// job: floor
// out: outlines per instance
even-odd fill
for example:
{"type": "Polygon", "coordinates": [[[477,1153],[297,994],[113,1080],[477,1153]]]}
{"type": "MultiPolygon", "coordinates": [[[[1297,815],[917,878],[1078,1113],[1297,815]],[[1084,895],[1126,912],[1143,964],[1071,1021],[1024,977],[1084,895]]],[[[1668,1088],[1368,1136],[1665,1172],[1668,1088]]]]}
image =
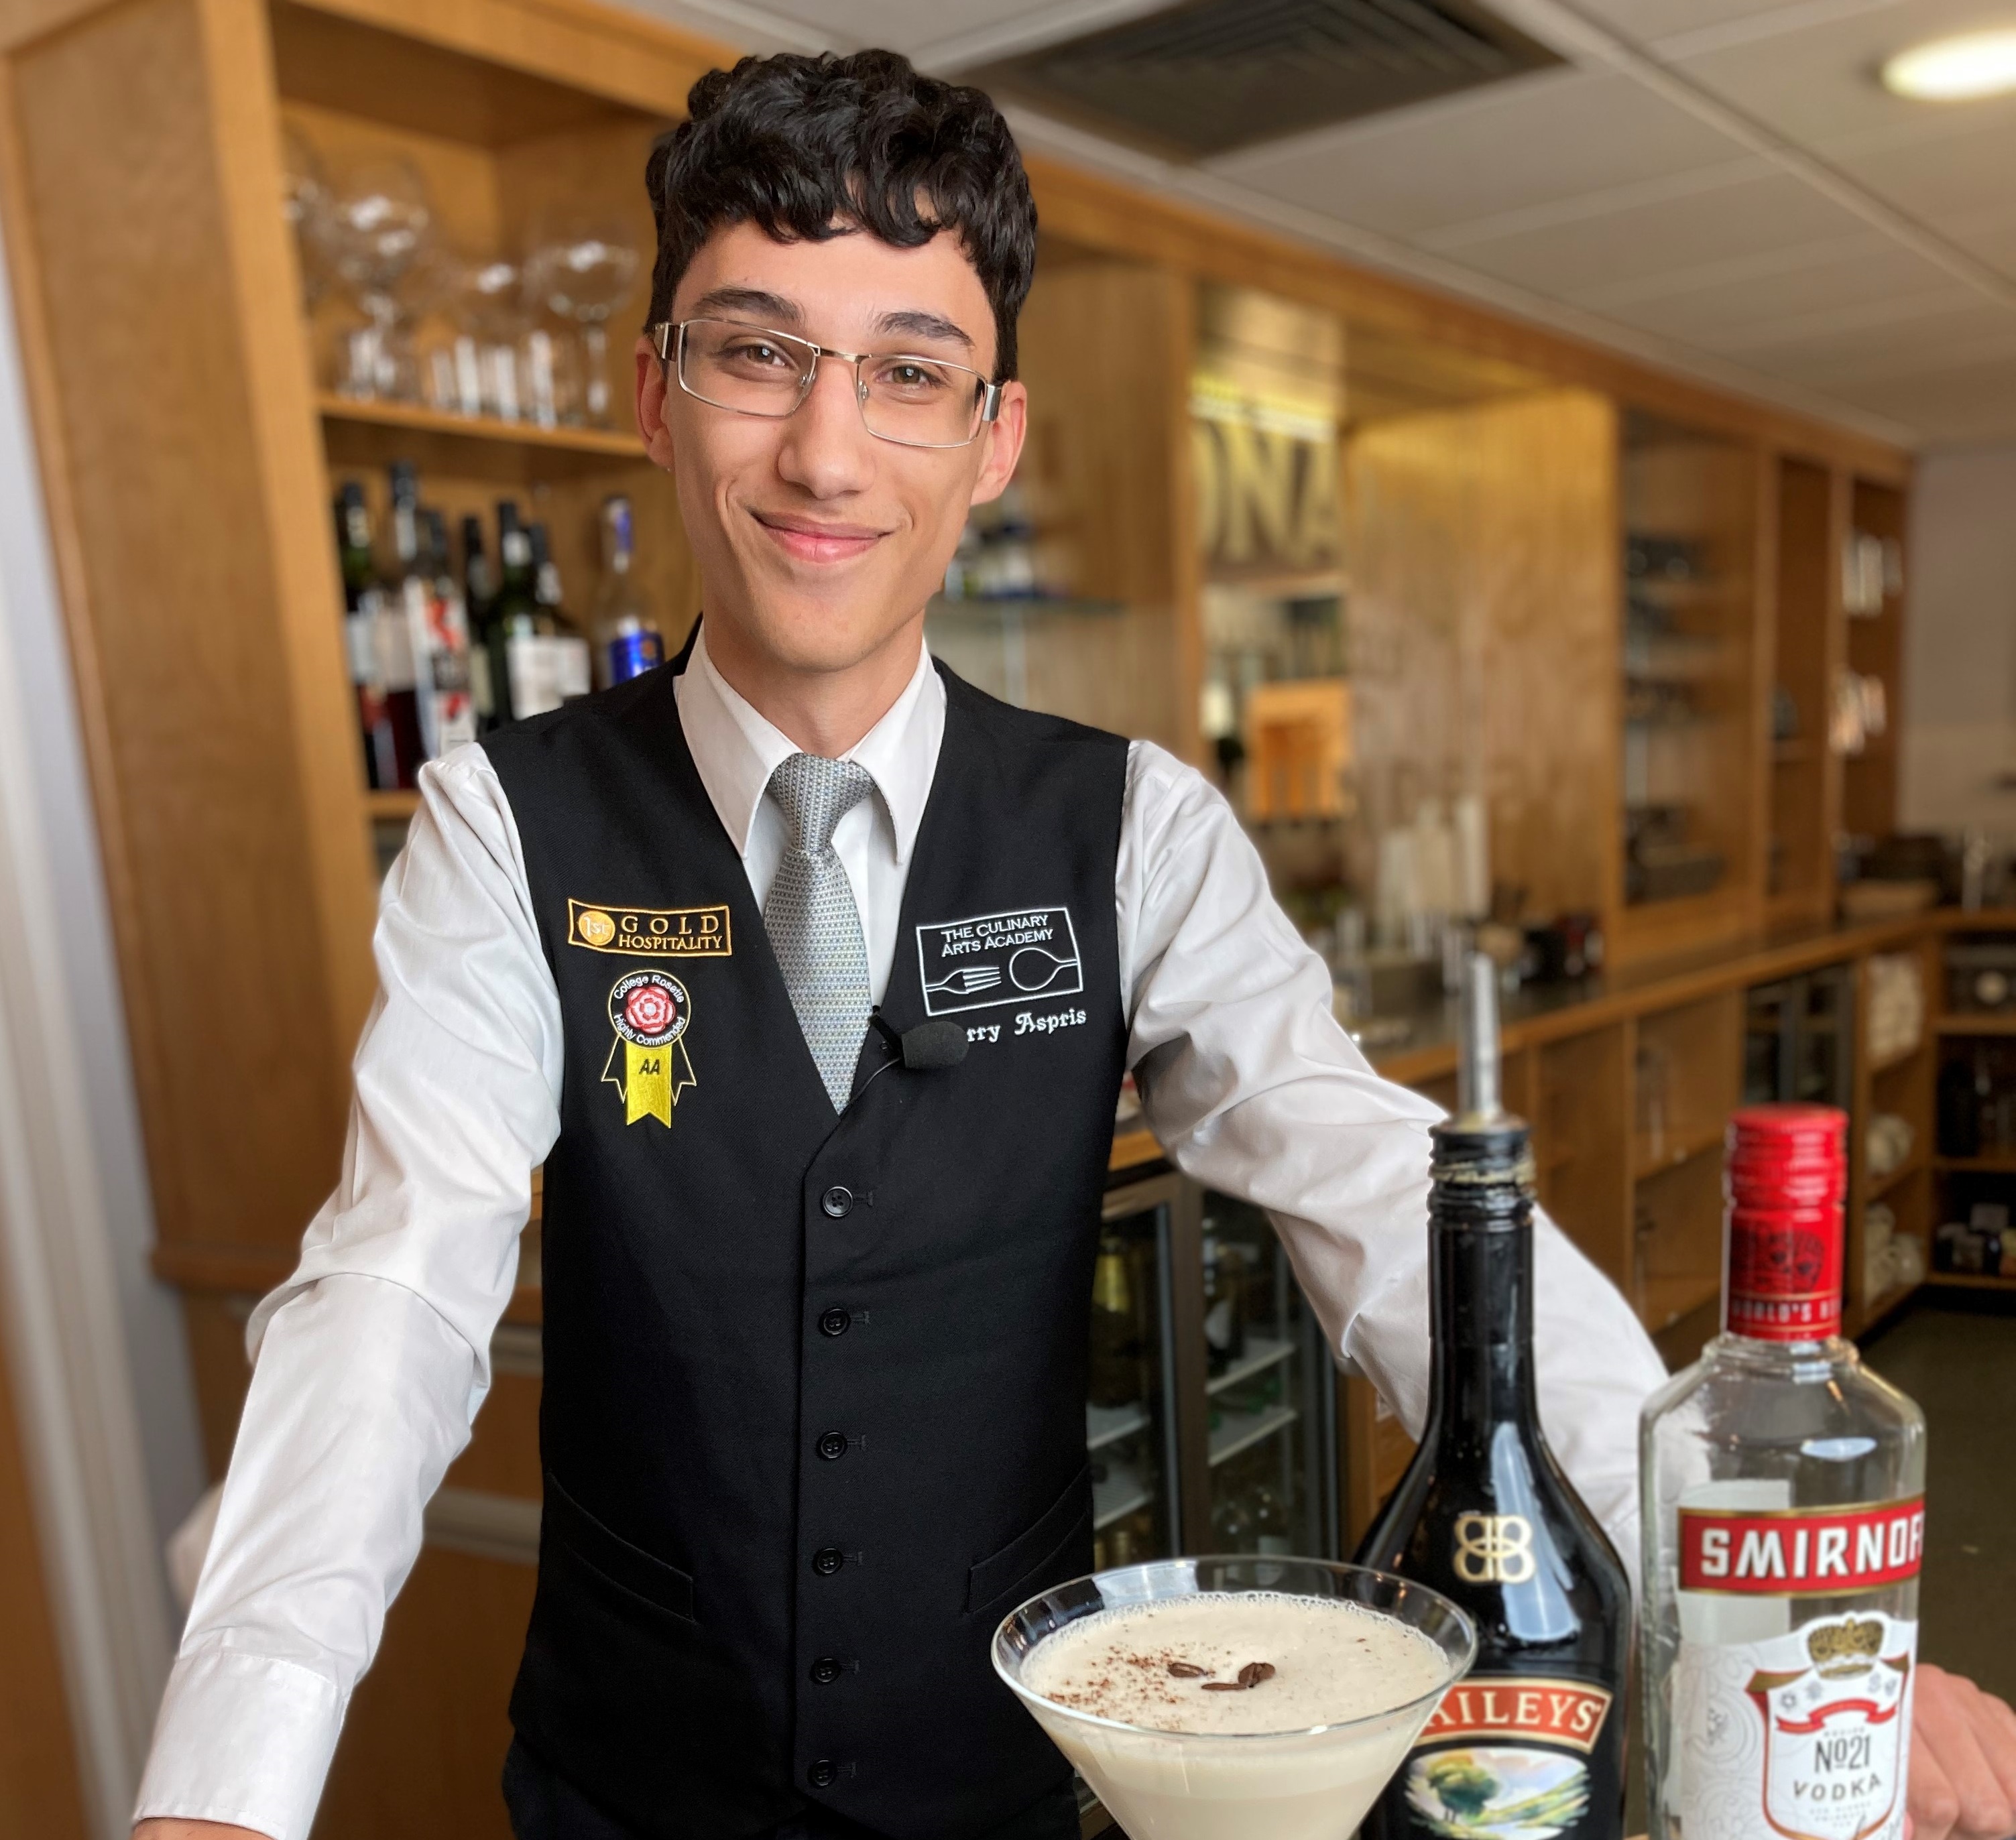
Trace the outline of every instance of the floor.
{"type": "Polygon", "coordinates": [[[2016,1564],[2012,1564],[2009,1533],[2016,1511],[2016,1310],[1999,1298],[1973,1307],[1943,1301],[1922,1300],[1863,1343],[1866,1363],[1917,1402],[1928,1419],[1927,1547],[1921,1599],[1920,1658],[1973,1678],[1983,1687],[2016,1703],[2016,1564]]]}

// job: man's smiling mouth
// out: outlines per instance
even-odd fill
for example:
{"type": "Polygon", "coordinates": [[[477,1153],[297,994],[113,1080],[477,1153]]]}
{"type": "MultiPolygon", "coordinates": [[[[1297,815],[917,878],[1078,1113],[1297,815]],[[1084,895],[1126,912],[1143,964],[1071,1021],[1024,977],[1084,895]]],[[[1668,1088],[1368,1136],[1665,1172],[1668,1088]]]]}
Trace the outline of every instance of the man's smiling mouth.
{"type": "Polygon", "coordinates": [[[750,515],[779,548],[794,560],[816,564],[844,562],[864,555],[890,532],[866,525],[815,519],[796,514],[754,512],[750,515]]]}

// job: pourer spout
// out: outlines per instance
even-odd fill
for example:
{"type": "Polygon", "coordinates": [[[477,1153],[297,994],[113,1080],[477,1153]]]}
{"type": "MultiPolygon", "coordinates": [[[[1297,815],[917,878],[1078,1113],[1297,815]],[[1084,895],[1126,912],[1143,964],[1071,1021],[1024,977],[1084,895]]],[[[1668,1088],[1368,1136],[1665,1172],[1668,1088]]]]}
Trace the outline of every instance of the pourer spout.
{"type": "Polygon", "coordinates": [[[1472,952],[1465,963],[1460,1022],[1460,1056],[1458,1071],[1458,1113],[1463,1119],[1489,1123],[1502,1118],[1496,968],[1492,960],[1483,952],[1472,952]]]}

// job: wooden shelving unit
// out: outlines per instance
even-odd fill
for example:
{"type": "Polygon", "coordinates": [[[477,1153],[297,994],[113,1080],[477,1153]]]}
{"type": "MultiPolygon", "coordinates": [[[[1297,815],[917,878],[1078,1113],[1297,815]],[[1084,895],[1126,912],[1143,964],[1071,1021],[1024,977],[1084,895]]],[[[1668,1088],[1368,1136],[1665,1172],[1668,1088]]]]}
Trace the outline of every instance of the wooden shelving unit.
{"type": "MultiPolygon", "coordinates": [[[[1841,806],[1841,825],[1850,834],[1880,838],[1895,830],[1897,804],[1898,732],[1901,718],[1904,604],[1903,591],[1886,588],[1880,612],[1845,619],[1844,661],[1846,669],[1875,679],[1883,686],[1888,720],[1884,732],[1870,739],[1862,753],[1844,760],[1841,806]]],[[[1892,484],[1858,476],[1852,482],[1849,509],[1851,529],[1895,547],[1908,571],[1906,495],[1892,484]]]]}
{"type": "Polygon", "coordinates": [[[1809,459],[1785,455],[1776,462],[1775,602],[1771,624],[1772,671],[1766,699],[1767,731],[1773,736],[1768,792],[1769,830],[1765,868],[1767,911],[1774,920],[1822,919],[1831,915],[1835,893],[1833,839],[1839,827],[1840,777],[1827,741],[1833,687],[1842,656],[1841,551],[1849,494],[1845,474],[1809,459]]]}
{"type": "Polygon", "coordinates": [[[1754,927],[1762,911],[1762,850],[1756,789],[1767,769],[1759,662],[1759,606],[1770,591],[1762,573],[1761,455],[1754,444],[1640,411],[1625,415],[1619,430],[1620,541],[1624,550],[1622,734],[1618,747],[1623,890],[1611,939],[1617,957],[1628,963],[1754,927]]]}
{"type": "MultiPolygon", "coordinates": [[[[1982,1146],[1968,1155],[1948,1154],[1935,1138],[1928,1163],[1931,1232],[1949,1223],[1968,1224],[1975,1204],[2006,1205],[2016,1214],[2016,1148],[2003,1148],[1985,1137],[1982,1146]]],[[[1942,958],[1935,961],[1934,1042],[1927,1073],[1928,1086],[1955,1060],[1965,1064],[1982,1055],[1996,1086],[1996,1102],[2016,1080],[2016,1015],[1957,1010],[1949,1005],[1950,980],[1942,958]]],[[[2001,1274],[1931,1269],[1927,1282],[1947,1290],[2016,1296],[2016,1257],[2006,1252],[2001,1274]]],[[[2016,939],[2016,911],[1955,915],[1945,938],[1956,945],[2016,939]]],[[[2016,1231],[2005,1236],[2005,1244],[2016,1248],[2016,1231]]]]}
{"type": "Polygon", "coordinates": [[[634,433],[581,427],[541,426],[528,422],[466,416],[399,402],[355,399],[324,391],[318,396],[318,409],[325,423],[392,429],[403,435],[426,434],[446,440],[491,443],[544,453],[571,453],[601,460],[638,461],[643,458],[643,445],[634,433]]]}
{"type": "MultiPolygon", "coordinates": [[[[472,251],[509,249],[555,198],[620,208],[649,247],[643,157],[698,77],[739,52],[589,0],[49,0],[0,20],[10,100],[0,203],[115,924],[164,1273],[182,1286],[207,1452],[221,1473],[244,1386],[243,1295],[283,1268],[339,1167],[355,1037],[372,1000],[376,838],[412,817],[412,796],[365,792],[329,527],[331,492],[354,476],[382,509],[384,465],[408,458],[451,523],[512,495],[545,523],[576,598],[594,578],[594,509],[619,489],[636,505],[640,579],[679,639],[700,595],[672,487],[626,433],[495,424],[326,395],[279,199],[289,129],[332,164],[395,154],[422,170],[450,237],[472,251]]],[[[1031,659],[1027,694],[1201,760],[1202,557],[1190,402],[1208,289],[1262,290],[1343,329],[1337,465],[1352,615],[1375,640],[1356,664],[1362,753],[1421,793],[1485,792],[1499,875],[1525,886],[1535,913],[1594,912],[1633,977],[1660,955],[1728,943],[1762,915],[1767,784],[1805,763],[1768,758],[1773,548],[1787,540],[1762,481],[1789,455],[1857,482],[1856,520],[1901,512],[1908,462],[1892,449],[1346,266],[1304,245],[1037,157],[1043,257],[1022,330],[1033,413],[1025,476],[1066,592],[1104,610],[1051,628],[1031,659]],[[1656,744],[1683,761],[1725,874],[1705,896],[1625,907],[1622,893],[1620,541],[1642,518],[1702,543],[1711,584],[1661,590],[1702,707],[1656,744]]],[[[1727,983],[1725,959],[1641,1001],[1640,984],[1517,1044],[1507,1086],[1537,1129],[1544,1202],[1679,1353],[1704,1319],[1712,1092],[1636,1148],[1636,1048],[1663,1030],[1712,1043],[1719,1026],[1686,1018],[1727,983]],[[1655,1217],[1644,1270],[1633,1223],[1641,1198],[1655,1217]]],[[[429,1547],[395,1607],[333,1767],[322,1830],[398,1840],[487,1831],[531,1580],[524,1568],[429,1547]]],[[[536,1497],[538,1380],[502,1368],[454,1486],[536,1497]]],[[[1363,1428],[1365,1478],[1390,1478],[1406,1454],[1404,1432],[1374,1414],[1363,1428]]],[[[1848,822],[1881,804],[1874,761],[1856,770],[1848,822]]],[[[1354,1514],[1374,1486],[1353,1469],[1354,1514]]]]}

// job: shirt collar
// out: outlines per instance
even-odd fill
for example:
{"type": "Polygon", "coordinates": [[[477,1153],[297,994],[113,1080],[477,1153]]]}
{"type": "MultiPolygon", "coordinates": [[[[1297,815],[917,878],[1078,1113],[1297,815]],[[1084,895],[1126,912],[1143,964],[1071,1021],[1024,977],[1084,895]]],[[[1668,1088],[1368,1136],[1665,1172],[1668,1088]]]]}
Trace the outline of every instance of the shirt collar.
{"type": "MultiPolygon", "coordinates": [[[[704,785],[737,853],[746,857],[757,813],[776,766],[801,749],[725,681],[711,660],[703,626],[675,691],[682,730],[704,785]]],[[[868,771],[891,824],[897,862],[907,863],[913,847],[934,773],[944,725],[945,689],[921,642],[916,669],[895,702],[859,743],[843,756],[868,771]]]]}

